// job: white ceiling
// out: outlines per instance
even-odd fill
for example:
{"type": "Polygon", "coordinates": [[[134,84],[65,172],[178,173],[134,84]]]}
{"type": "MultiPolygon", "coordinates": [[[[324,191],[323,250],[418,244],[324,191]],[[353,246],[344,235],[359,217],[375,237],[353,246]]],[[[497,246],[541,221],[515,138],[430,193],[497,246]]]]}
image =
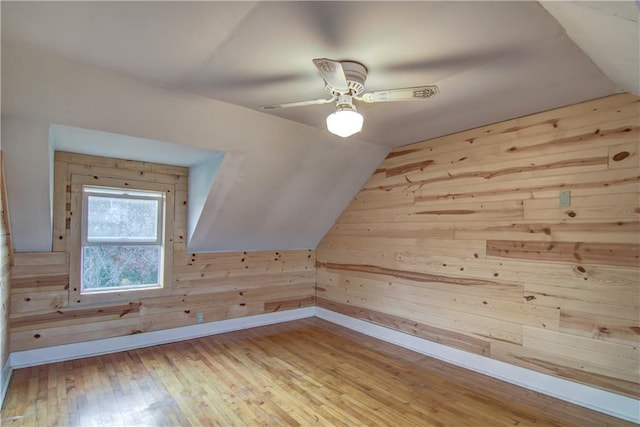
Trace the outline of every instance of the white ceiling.
{"type": "Polygon", "coordinates": [[[63,151],[108,157],[112,157],[115,151],[122,158],[132,160],[187,167],[197,166],[216,157],[220,152],[205,149],[124,135],[53,124],[49,128],[50,133],[49,141],[54,151],[63,151]]]}
{"type": "MultiPolygon", "coordinates": [[[[82,85],[92,80],[113,88],[112,103],[91,105],[91,112],[51,107],[42,119],[53,123],[228,152],[248,159],[237,173],[242,177],[224,201],[227,211],[216,203],[216,223],[197,237],[202,250],[314,247],[389,148],[623,91],[637,92],[638,49],[637,5],[633,2],[614,3],[544,2],[544,7],[533,1],[497,2],[472,1],[468,2],[366,2],[2,2],[3,84],[3,119],[43,110],[35,96],[32,101],[26,87],[47,92],[45,99],[69,101],[66,92],[85,91],[83,102],[96,96],[82,85]],[[357,106],[366,118],[363,132],[345,141],[327,134],[324,122],[333,106],[321,105],[263,112],[260,105],[325,97],[324,83],[310,60],[319,57],[362,62],[369,70],[367,91],[437,83],[441,93],[433,100],[357,106]],[[5,76],[5,44],[18,52],[31,48],[66,62],[63,68],[36,59],[23,61],[35,70],[16,69],[5,76]],[[328,221],[304,235],[305,206],[317,206],[317,198],[333,196],[335,201],[320,211],[328,221]],[[81,83],[51,79],[48,70],[77,70],[81,83]],[[123,100],[153,108],[116,119],[127,108],[116,105],[123,100]],[[128,79],[136,90],[122,90],[119,78],[103,77],[99,69],[128,79]],[[182,120],[166,124],[163,108],[182,120]],[[24,92],[12,91],[13,79],[23,80],[24,92]],[[368,158],[358,164],[344,153],[368,158]],[[172,106],[160,106],[157,99],[172,100],[172,106]],[[289,175],[283,164],[292,166],[289,175]],[[207,117],[208,109],[217,113],[207,117]]],[[[27,156],[17,154],[18,142],[7,144],[3,134],[3,150],[17,162],[27,156]]],[[[9,184],[23,182],[17,165],[7,167],[9,184]]],[[[9,189],[10,203],[22,199],[9,189]]],[[[86,142],[85,153],[98,147],[86,142]]],[[[24,204],[35,210],[37,202],[24,204]]]]}
{"type": "Polygon", "coordinates": [[[565,28],[570,38],[577,44],[606,75],[624,91],[640,95],[640,27],[639,22],[640,10],[639,1],[545,1],[541,5],[565,28]]]}
{"type": "MultiPolygon", "coordinates": [[[[160,85],[255,109],[261,105],[326,97],[323,83],[311,61],[315,57],[356,60],[368,67],[367,91],[437,83],[442,92],[432,101],[358,105],[365,116],[365,129],[360,137],[371,142],[395,146],[612,93],[615,87],[566,34],[562,26],[534,1],[500,2],[300,2],[24,2],[9,5],[4,1],[3,37],[28,41],[63,56],[141,78],[160,85]]],[[[621,13],[608,13],[604,7],[581,7],[578,2],[552,2],[544,6],[572,26],[570,36],[582,32],[594,41],[618,38],[620,25],[613,16],[627,16],[637,9],[633,2],[608,8],[621,13]],[[580,30],[580,20],[599,23],[580,30]],[[596,17],[607,16],[606,23],[596,17]]],[[[323,129],[325,117],[334,108],[329,104],[268,112],[274,115],[323,129]]],[[[634,46],[637,64],[638,38],[620,46],[634,46]]],[[[595,53],[608,49],[615,55],[615,43],[607,44],[614,49],[597,46],[595,53]]]]}

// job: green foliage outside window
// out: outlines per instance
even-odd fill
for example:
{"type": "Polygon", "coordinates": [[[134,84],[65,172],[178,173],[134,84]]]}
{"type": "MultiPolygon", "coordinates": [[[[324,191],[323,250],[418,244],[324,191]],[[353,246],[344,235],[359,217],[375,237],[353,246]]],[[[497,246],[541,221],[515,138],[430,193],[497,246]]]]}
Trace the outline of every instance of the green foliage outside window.
{"type": "Polygon", "coordinates": [[[82,279],[83,289],[91,291],[116,287],[121,288],[127,288],[146,287],[158,284],[158,280],[160,268],[160,246],[136,245],[120,246],[110,245],[98,246],[87,246],[83,248],[82,279]]]}

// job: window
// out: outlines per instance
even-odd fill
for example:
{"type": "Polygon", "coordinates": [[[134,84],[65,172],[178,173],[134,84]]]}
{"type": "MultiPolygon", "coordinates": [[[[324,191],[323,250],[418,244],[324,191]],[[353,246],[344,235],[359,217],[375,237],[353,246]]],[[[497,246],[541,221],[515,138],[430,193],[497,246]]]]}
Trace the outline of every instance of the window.
{"type": "Polygon", "coordinates": [[[71,173],[70,178],[70,188],[69,293],[69,305],[100,302],[136,301],[144,297],[171,295],[173,247],[175,184],[133,180],[114,177],[118,172],[111,172],[111,176],[88,175],[71,173]]]}
{"type": "Polygon", "coordinates": [[[125,290],[159,288],[163,287],[164,216],[165,198],[162,192],[130,190],[89,186],[82,186],[82,239],[81,262],[81,294],[108,292],[115,290],[125,290]]]}

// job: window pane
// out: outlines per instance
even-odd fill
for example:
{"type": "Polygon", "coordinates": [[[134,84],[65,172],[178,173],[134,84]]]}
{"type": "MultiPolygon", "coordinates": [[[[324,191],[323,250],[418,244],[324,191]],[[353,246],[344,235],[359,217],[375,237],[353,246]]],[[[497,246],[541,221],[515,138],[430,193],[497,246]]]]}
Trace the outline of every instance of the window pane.
{"type": "Polygon", "coordinates": [[[131,199],[115,197],[106,197],[89,195],[87,201],[87,242],[112,241],[141,241],[156,242],[158,231],[158,217],[159,201],[154,199],[131,199]]]}
{"type": "Polygon", "coordinates": [[[101,246],[83,246],[82,275],[82,291],[112,291],[116,288],[134,288],[158,285],[159,279],[161,252],[161,246],[142,245],[138,246],[133,245],[121,246],[109,245],[101,246]]]}

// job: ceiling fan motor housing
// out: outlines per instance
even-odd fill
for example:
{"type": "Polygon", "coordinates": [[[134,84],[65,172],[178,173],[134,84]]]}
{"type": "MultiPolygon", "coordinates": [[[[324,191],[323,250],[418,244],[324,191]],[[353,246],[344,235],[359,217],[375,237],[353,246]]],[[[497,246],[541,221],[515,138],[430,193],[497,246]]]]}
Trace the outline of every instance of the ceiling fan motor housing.
{"type": "Polygon", "coordinates": [[[348,61],[341,62],[350,91],[352,96],[355,95],[360,95],[364,90],[364,85],[366,80],[367,74],[367,68],[363,65],[357,62],[348,61]]]}
{"type": "Polygon", "coordinates": [[[341,61],[340,63],[343,69],[349,90],[348,93],[335,93],[331,88],[327,87],[327,90],[334,95],[346,95],[357,96],[363,93],[368,70],[365,66],[360,63],[352,61],[341,61]]]}

